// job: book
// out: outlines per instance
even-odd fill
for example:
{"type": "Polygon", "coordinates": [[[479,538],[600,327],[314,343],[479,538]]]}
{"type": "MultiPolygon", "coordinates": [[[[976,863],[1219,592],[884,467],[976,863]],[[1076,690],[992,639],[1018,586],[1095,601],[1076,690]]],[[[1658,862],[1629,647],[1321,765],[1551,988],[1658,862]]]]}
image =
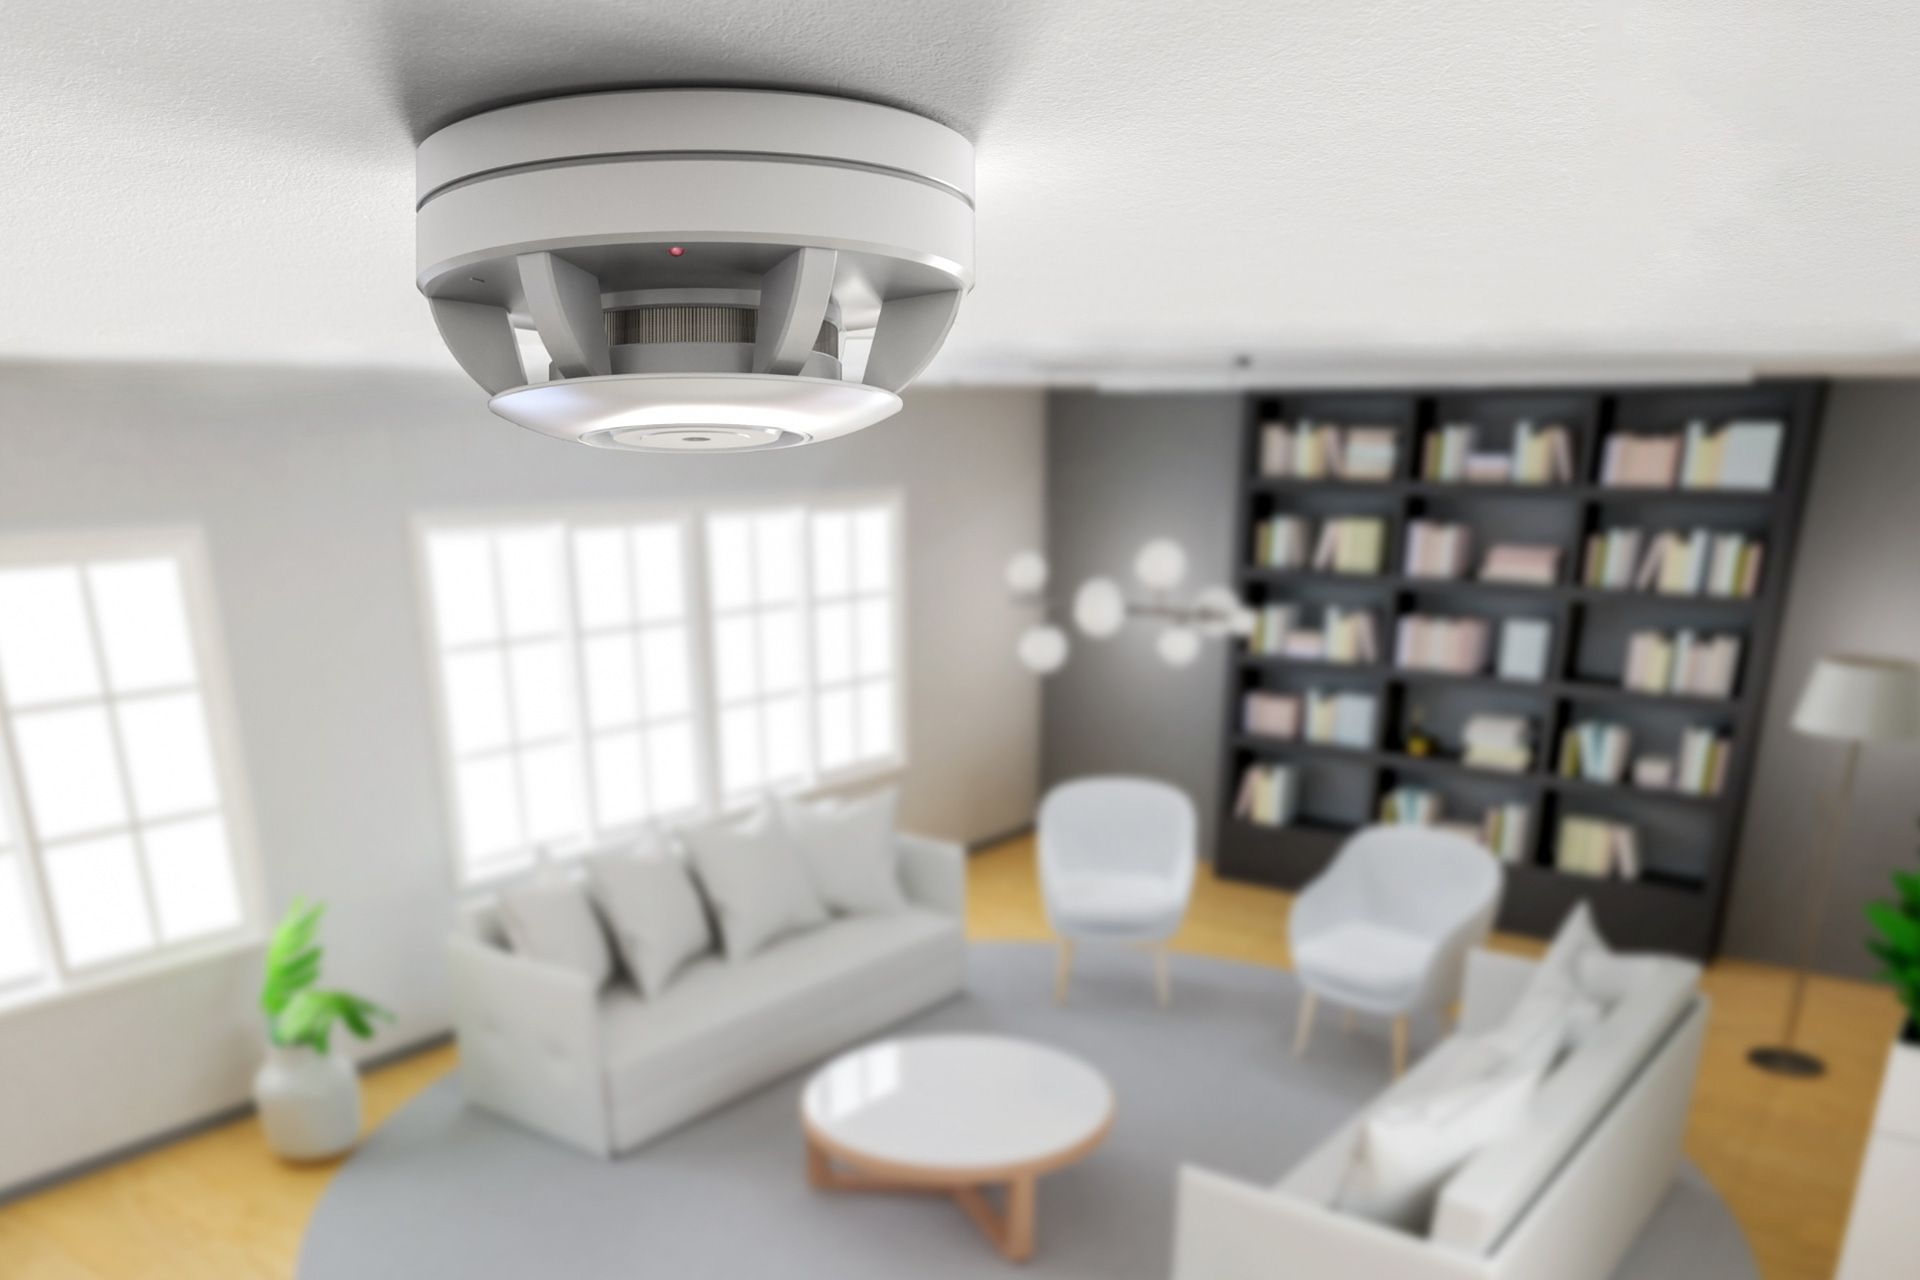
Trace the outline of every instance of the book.
{"type": "Polygon", "coordinates": [[[1502,543],[1488,549],[1480,571],[1480,579],[1484,581],[1540,585],[1551,585],[1558,580],[1560,548],[1549,544],[1524,544],[1502,543]]]}
{"type": "Polygon", "coordinates": [[[1268,827],[1285,826],[1294,819],[1296,785],[1292,767],[1270,763],[1252,764],[1243,772],[1234,810],[1235,816],[1256,825],[1268,827]]]}
{"type": "Polygon", "coordinates": [[[1465,524],[1415,519],[1408,524],[1405,541],[1404,572],[1408,577],[1437,579],[1458,579],[1467,570],[1471,532],[1465,524]]]}
{"type": "Polygon", "coordinates": [[[1333,692],[1310,690],[1306,696],[1304,725],[1306,741],[1367,749],[1374,745],[1376,699],[1373,695],[1349,691],[1333,692]]]}
{"type": "Polygon", "coordinates": [[[1337,517],[1324,522],[1314,553],[1311,566],[1315,570],[1351,575],[1370,575],[1381,573],[1385,536],[1385,520],[1372,517],[1337,517]]]}
{"type": "Polygon", "coordinates": [[[1619,528],[1590,536],[1587,550],[1584,579],[1588,585],[1617,589],[1633,589],[1671,595],[1702,595],[1733,598],[1752,596],[1758,587],[1762,545],[1746,533],[1698,528],[1685,532],[1669,530],[1654,534],[1640,554],[1642,530],[1619,528]]]}
{"type": "Polygon", "coordinates": [[[1254,735],[1284,740],[1292,740],[1298,736],[1300,719],[1300,699],[1296,695],[1260,690],[1250,690],[1245,696],[1243,702],[1243,724],[1246,732],[1254,735]]]}
{"type": "Polygon", "coordinates": [[[1502,619],[1497,673],[1501,678],[1515,681],[1538,682],[1546,679],[1551,647],[1552,624],[1547,620],[1519,618],[1502,619]]]}
{"type": "Polygon", "coordinates": [[[1619,783],[1626,771],[1632,735],[1626,726],[1602,721],[1582,721],[1571,725],[1563,732],[1559,764],[1560,776],[1611,785],[1619,783]]]}
{"type": "Polygon", "coordinates": [[[1579,815],[1567,815],[1561,819],[1555,850],[1555,866],[1563,872],[1600,878],[1617,877],[1625,879],[1637,879],[1641,870],[1637,831],[1629,824],[1579,815]]]}
{"type": "Polygon", "coordinates": [[[1311,524],[1306,518],[1297,516],[1274,516],[1260,523],[1256,528],[1255,562],[1262,567],[1282,569],[1298,569],[1306,566],[1311,536],[1311,524]]]}
{"type": "Polygon", "coordinates": [[[1335,478],[1351,482],[1376,482],[1391,479],[1397,468],[1398,430],[1390,425],[1357,425],[1346,427],[1303,419],[1296,423],[1271,422],[1261,425],[1259,459],[1261,474],[1269,477],[1307,479],[1335,478]]]}
{"type": "Polygon", "coordinates": [[[1776,421],[1733,421],[1721,428],[1724,440],[1717,480],[1718,487],[1730,489],[1767,490],[1773,488],[1784,425],[1776,421]]]}
{"type": "Polygon", "coordinates": [[[1721,698],[1731,697],[1736,683],[1742,640],[1732,634],[1704,635],[1684,628],[1671,636],[1655,631],[1638,631],[1629,636],[1623,673],[1623,687],[1642,692],[1721,698]]]}
{"type": "Polygon", "coordinates": [[[1481,842],[1494,854],[1506,862],[1518,862],[1525,857],[1531,814],[1527,804],[1516,802],[1492,806],[1484,812],[1480,833],[1481,842]]]}
{"type": "Polygon", "coordinates": [[[1525,716],[1485,713],[1476,713],[1468,718],[1463,730],[1463,762],[1470,766],[1508,772],[1523,772],[1533,765],[1533,723],[1525,716]]]}
{"type": "Polygon", "coordinates": [[[1477,674],[1485,669],[1488,655],[1489,625],[1486,619],[1410,614],[1401,617],[1397,625],[1395,663],[1401,667],[1449,672],[1457,674],[1477,674]]]}
{"type": "Polygon", "coordinates": [[[1440,822],[1442,811],[1441,796],[1429,788],[1407,785],[1402,785],[1392,789],[1382,796],[1379,815],[1382,823],[1429,826],[1440,822]]]}
{"type": "Polygon", "coordinates": [[[1640,434],[1616,432],[1608,436],[1602,451],[1601,485],[1605,487],[1638,488],[1671,488],[1676,484],[1681,473],[1683,438],[1672,434],[1640,434]]]}

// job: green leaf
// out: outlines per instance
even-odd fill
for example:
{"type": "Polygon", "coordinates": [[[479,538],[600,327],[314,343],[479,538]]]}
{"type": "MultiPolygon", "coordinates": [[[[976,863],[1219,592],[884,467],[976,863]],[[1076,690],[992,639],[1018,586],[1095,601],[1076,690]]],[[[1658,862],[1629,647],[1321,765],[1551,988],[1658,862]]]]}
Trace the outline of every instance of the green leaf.
{"type": "Polygon", "coordinates": [[[1903,907],[1909,915],[1920,916],[1920,873],[1906,872],[1894,872],[1892,877],[1901,897],[1903,907]]]}
{"type": "Polygon", "coordinates": [[[1868,919],[1889,943],[1907,953],[1920,956],[1920,920],[1910,917],[1894,904],[1882,901],[1868,903],[1865,909],[1868,919]]]}

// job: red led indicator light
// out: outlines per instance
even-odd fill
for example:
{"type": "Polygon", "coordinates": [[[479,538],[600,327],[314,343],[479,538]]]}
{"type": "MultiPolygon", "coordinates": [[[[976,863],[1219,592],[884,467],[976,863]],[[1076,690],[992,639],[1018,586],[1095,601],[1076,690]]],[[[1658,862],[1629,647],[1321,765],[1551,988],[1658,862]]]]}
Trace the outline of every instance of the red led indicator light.
{"type": "Polygon", "coordinates": [[[670,247],[668,251],[670,256],[679,257],[684,255],[685,251],[684,247],[676,245],[670,247]]]}

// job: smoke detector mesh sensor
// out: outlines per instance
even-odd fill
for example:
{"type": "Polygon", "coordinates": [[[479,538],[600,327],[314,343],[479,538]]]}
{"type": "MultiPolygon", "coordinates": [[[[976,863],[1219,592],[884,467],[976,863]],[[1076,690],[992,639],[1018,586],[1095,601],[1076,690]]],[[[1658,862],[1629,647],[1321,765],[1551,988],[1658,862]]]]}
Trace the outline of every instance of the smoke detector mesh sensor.
{"type": "Polygon", "coordinates": [[[902,390],[937,353],[973,280],[973,152],[966,139],[944,126],[897,109],[817,95],[742,90],[674,89],[585,94],[500,108],[448,126],[427,138],[417,150],[417,283],[454,358],[490,395],[492,412],[531,430],[601,448],[679,453],[776,449],[845,435],[898,412],[902,390]],[[514,330],[534,330],[551,363],[528,369],[514,330]],[[850,380],[841,362],[845,343],[871,340],[865,368],[850,380]]]}

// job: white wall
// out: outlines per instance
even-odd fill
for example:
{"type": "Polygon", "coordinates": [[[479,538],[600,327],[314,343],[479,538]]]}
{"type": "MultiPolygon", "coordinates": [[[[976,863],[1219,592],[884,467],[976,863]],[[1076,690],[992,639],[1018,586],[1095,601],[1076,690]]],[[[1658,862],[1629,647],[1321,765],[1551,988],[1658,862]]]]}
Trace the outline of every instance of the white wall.
{"type": "MultiPolygon", "coordinates": [[[[605,453],[551,443],[490,417],[476,388],[459,377],[407,373],[0,364],[0,532],[187,523],[206,531],[269,901],[276,910],[297,894],[328,902],[329,979],[388,1003],[400,1018],[371,1048],[409,1043],[447,1026],[441,942],[455,892],[410,536],[414,513],[551,503],[655,502],[897,486],[906,496],[909,767],[902,821],[914,829],[971,842],[1029,821],[1038,769],[1038,689],[1011,658],[1021,618],[1005,600],[1000,573],[1011,552],[1043,541],[1044,398],[1033,392],[918,392],[899,417],[834,445],[736,458],[663,458],[605,453]]],[[[251,1003],[257,957],[252,953],[0,1014],[0,1189],[242,1102],[261,1041],[251,1003]]]]}

